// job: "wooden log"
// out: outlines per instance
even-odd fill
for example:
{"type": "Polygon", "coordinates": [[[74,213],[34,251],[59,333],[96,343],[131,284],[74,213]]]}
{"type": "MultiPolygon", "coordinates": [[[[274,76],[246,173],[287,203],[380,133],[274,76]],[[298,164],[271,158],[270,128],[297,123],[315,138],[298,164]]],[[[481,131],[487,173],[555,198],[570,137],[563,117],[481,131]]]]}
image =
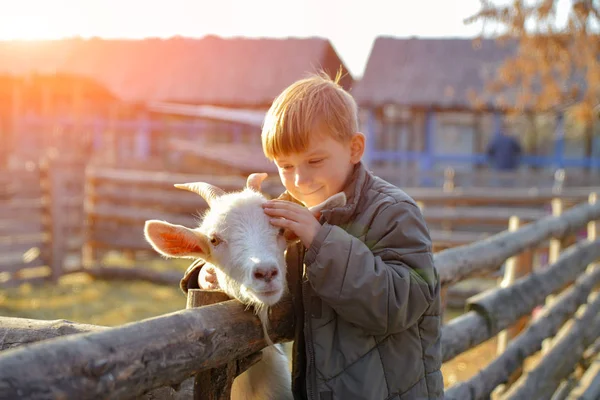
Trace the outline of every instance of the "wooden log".
{"type": "Polygon", "coordinates": [[[595,400],[600,399],[600,355],[597,355],[588,369],[586,370],[581,379],[572,391],[568,395],[566,400],[595,400]]]}
{"type": "MultiPolygon", "coordinates": [[[[559,260],[560,264],[549,267],[543,272],[552,279],[556,279],[556,283],[544,284],[538,289],[532,292],[536,297],[536,301],[526,300],[529,295],[527,291],[534,283],[539,281],[538,274],[532,274],[520,280],[513,286],[506,288],[496,288],[482,293],[469,300],[469,304],[478,304],[478,306],[470,306],[468,312],[452,320],[442,327],[442,339],[443,361],[446,362],[473,347],[484,342],[515,323],[523,316],[531,312],[535,306],[543,303],[543,299],[557,287],[562,287],[563,281],[571,281],[576,273],[575,267],[565,268],[569,270],[557,277],[555,276],[565,264],[569,264],[573,258],[578,258],[575,246],[559,260]],[[500,310],[507,304],[511,304],[516,308],[514,312],[510,310],[500,310]],[[513,299],[514,295],[525,299],[525,304],[521,304],[513,299]]],[[[594,246],[590,244],[583,244],[588,252],[590,248],[595,252],[594,246]]],[[[580,263],[585,263],[587,259],[580,259],[580,263]]],[[[588,254],[589,258],[593,257],[588,254]]]]}
{"type": "MultiPolygon", "coordinates": [[[[237,301],[232,300],[196,309],[189,309],[98,332],[85,333],[34,344],[0,353],[0,398],[29,398],[48,397],[81,398],[100,397],[110,399],[133,398],[155,388],[177,384],[205,369],[217,367],[233,359],[243,358],[266,347],[260,322],[253,312],[237,301]],[[245,338],[244,345],[240,344],[240,338],[245,338]]],[[[290,299],[286,298],[270,310],[270,337],[276,343],[293,340],[293,322],[290,299]]]]}
{"type": "Polygon", "coordinates": [[[554,336],[568,319],[569,320],[581,305],[586,303],[587,299],[593,288],[600,280],[600,270],[581,275],[577,280],[576,284],[557,297],[555,302],[546,310],[518,336],[508,345],[504,352],[486,366],[476,375],[467,381],[457,384],[446,390],[445,395],[450,399],[485,399],[489,397],[496,387],[508,381],[513,373],[521,367],[524,359],[541,349],[544,339],[554,336]]]}
{"type": "Polygon", "coordinates": [[[550,216],[528,224],[515,232],[503,232],[477,242],[458,248],[449,249],[435,253],[434,258],[443,285],[457,282],[475,274],[487,273],[498,268],[507,258],[540,244],[551,237],[563,237],[586,226],[589,220],[600,219],[600,204],[584,204],[565,211],[561,217],[550,216]]]}
{"type": "Polygon", "coordinates": [[[65,320],[42,320],[6,317],[0,317],[0,351],[4,351],[10,349],[54,338],[79,333],[96,332],[108,329],[105,327],[87,324],[80,324],[65,320]]]}
{"type": "Polygon", "coordinates": [[[600,333],[600,295],[593,294],[582,315],[574,319],[572,324],[566,328],[564,334],[557,337],[548,351],[539,361],[536,367],[520,378],[507,390],[505,398],[516,399],[549,398],[556,390],[560,383],[574,368],[583,353],[584,349],[596,339],[600,333]]]}
{"type": "Polygon", "coordinates": [[[578,276],[586,270],[588,264],[600,257],[600,240],[592,242],[584,241],[570,247],[564,251],[553,265],[531,274],[514,282],[511,286],[500,289],[492,289],[470,298],[467,303],[467,309],[477,311],[486,317],[490,326],[490,331],[499,333],[498,326],[509,326],[531,311],[536,305],[543,304],[547,296],[561,289],[566,285],[576,280],[578,276]]]}
{"type": "Polygon", "coordinates": [[[600,336],[584,353],[582,360],[580,362],[581,367],[584,369],[588,369],[596,355],[600,353],[600,336]]]}
{"type": "Polygon", "coordinates": [[[488,328],[488,324],[484,316],[474,311],[470,311],[455,318],[442,326],[442,361],[446,362],[451,360],[460,354],[493,337],[488,328]]]}
{"type": "MultiPolygon", "coordinates": [[[[76,323],[65,320],[42,320],[18,318],[6,317],[0,317],[0,351],[7,350],[30,344],[73,334],[102,331],[110,328],[102,326],[76,323]]],[[[163,400],[174,399],[179,397],[171,387],[163,387],[147,393],[142,399],[145,400],[163,400]]]]}

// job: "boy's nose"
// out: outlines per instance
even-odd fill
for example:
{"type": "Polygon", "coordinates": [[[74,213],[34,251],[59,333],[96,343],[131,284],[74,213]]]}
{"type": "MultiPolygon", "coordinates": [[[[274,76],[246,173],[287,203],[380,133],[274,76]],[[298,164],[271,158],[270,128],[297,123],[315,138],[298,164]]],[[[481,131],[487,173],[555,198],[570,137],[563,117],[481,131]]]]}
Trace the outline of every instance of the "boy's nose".
{"type": "Polygon", "coordinates": [[[307,174],[298,174],[298,172],[295,176],[295,185],[298,187],[305,185],[311,182],[307,174]]]}

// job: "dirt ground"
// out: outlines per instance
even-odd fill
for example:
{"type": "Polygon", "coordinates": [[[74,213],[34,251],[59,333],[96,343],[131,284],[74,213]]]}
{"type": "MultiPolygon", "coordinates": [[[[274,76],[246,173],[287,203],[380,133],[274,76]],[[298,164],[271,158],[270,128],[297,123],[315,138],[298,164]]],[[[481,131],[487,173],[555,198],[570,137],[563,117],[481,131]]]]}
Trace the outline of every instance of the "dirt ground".
{"type": "MultiPolygon", "coordinates": [[[[84,275],[80,274],[63,277],[58,284],[50,284],[39,286],[23,285],[17,288],[0,290],[0,315],[5,316],[49,320],[64,319],[76,322],[108,326],[115,326],[172,312],[185,308],[186,298],[178,287],[168,287],[145,283],[95,281],[84,275]]],[[[491,340],[443,365],[442,369],[446,387],[467,379],[475,374],[494,357],[496,349],[495,340],[491,340]]],[[[166,268],[163,264],[167,264],[169,268],[175,268],[183,273],[187,264],[170,261],[166,263],[160,263],[149,266],[158,269],[166,268]]],[[[461,314],[459,310],[448,310],[446,318],[448,320],[461,314]]]]}

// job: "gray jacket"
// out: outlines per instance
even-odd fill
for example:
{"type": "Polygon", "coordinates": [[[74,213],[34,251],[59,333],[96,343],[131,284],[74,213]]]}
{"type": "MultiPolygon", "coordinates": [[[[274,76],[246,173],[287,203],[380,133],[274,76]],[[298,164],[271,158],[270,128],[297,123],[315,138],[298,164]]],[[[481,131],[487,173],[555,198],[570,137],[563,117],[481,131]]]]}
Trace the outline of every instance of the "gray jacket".
{"type": "Polygon", "coordinates": [[[322,227],[307,252],[299,242],[287,248],[288,271],[303,278],[289,279],[296,315],[296,339],[294,343],[293,388],[296,398],[313,400],[388,399],[443,399],[444,386],[441,371],[441,316],[440,284],[433,260],[431,240],[420,210],[413,200],[400,189],[374,176],[360,163],[345,191],[349,201],[346,206],[323,212],[321,218],[322,227]]]}

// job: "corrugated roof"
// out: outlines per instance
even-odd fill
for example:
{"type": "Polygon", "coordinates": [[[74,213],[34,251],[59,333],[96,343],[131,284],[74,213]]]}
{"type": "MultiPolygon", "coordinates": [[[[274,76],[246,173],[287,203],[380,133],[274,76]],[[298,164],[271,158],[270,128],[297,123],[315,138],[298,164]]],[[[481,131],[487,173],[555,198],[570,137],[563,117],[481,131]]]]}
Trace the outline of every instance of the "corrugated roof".
{"type": "Polygon", "coordinates": [[[228,39],[210,36],[198,39],[182,38],[133,40],[71,39],[25,43],[8,41],[0,42],[0,72],[21,75],[33,73],[64,73],[75,74],[96,79],[118,97],[127,101],[167,101],[240,107],[267,107],[278,93],[294,81],[322,68],[333,76],[340,66],[348,74],[342,83],[348,89],[352,83],[352,78],[328,40],[320,38],[253,39],[249,38],[236,38],[228,39]]]}

